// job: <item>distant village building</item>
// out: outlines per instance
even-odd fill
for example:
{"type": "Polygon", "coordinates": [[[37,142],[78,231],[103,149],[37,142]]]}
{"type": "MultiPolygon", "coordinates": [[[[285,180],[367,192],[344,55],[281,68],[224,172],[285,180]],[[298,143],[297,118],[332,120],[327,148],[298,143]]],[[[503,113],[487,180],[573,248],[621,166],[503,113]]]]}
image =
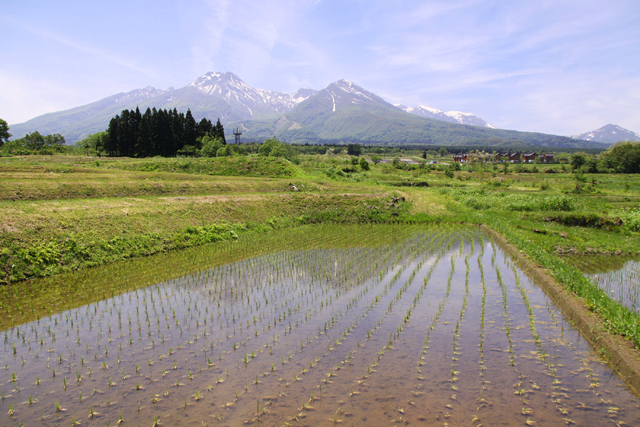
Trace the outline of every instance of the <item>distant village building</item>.
{"type": "Polygon", "coordinates": [[[498,162],[502,162],[504,159],[508,158],[509,154],[507,153],[496,153],[494,157],[494,160],[498,162]]]}
{"type": "Polygon", "coordinates": [[[513,163],[518,163],[521,161],[521,157],[520,153],[516,152],[508,155],[508,160],[513,163]]]}
{"type": "Polygon", "coordinates": [[[531,163],[535,161],[536,160],[538,156],[535,152],[530,152],[532,153],[525,153],[522,155],[523,161],[523,162],[527,163],[531,163]]]}
{"type": "Polygon", "coordinates": [[[453,161],[457,163],[465,163],[469,161],[469,155],[467,154],[455,154],[453,157],[453,161]]]}
{"type": "Polygon", "coordinates": [[[545,154],[541,154],[541,161],[546,163],[555,161],[555,154],[553,153],[543,153],[545,154]]]}

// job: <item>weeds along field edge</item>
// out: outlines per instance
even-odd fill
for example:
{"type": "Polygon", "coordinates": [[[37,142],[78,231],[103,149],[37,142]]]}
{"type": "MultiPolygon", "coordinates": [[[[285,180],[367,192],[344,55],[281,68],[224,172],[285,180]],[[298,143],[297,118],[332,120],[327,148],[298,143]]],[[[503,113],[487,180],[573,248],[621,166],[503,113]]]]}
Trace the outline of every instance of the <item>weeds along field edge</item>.
{"type": "Polygon", "coordinates": [[[6,229],[0,232],[0,283],[9,283],[107,263],[122,259],[151,255],[155,253],[185,248],[228,239],[234,239],[239,235],[297,226],[308,223],[331,222],[347,223],[390,222],[408,209],[408,203],[390,205],[384,194],[375,193],[295,194],[201,198],[180,200],[153,200],[147,204],[145,200],[87,201],[80,205],[65,201],[61,204],[45,202],[22,208],[26,215],[19,215],[20,211],[9,208],[3,214],[7,221],[6,229]]]}

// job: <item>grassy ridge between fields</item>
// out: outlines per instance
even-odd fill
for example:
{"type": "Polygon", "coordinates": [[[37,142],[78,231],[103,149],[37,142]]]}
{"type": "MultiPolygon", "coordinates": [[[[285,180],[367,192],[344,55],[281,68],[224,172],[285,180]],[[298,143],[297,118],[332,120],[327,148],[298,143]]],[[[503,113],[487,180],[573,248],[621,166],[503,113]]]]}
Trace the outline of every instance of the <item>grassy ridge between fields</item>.
{"type": "Polygon", "coordinates": [[[290,178],[303,175],[302,171],[286,159],[274,157],[239,156],[241,157],[198,158],[165,158],[157,157],[142,160],[126,159],[104,162],[97,161],[96,165],[114,169],[141,171],[156,171],[229,176],[266,177],[283,177],[290,178]]]}
{"type": "Polygon", "coordinates": [[[269,195],[201,196],[191,198],[103,199],[85,201],[31,202],[4,214],[4,219],[15,231],[0,233],[0,264],[2,268],[0,282],[7,283],[100,265],[123,259],[146,256],[161,252],[192,247],[219,241],[235,239],[242,234],[255,233],[313,223],[333,222],[346,223],[383,223],[398,219],[406,214],[409,203],[388,204],[388,196],[380,193],[356,194],[290,194],[269,195]]]}

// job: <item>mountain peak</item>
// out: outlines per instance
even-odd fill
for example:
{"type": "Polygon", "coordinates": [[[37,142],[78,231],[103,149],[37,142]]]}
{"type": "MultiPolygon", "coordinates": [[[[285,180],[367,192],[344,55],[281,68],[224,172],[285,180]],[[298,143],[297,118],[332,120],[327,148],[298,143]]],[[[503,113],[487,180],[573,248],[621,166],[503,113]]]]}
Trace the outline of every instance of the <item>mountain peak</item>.
{"type": "Polygon", "coordinates": [[[214,93],[223,93],[234,89],[244,91],[248,89],[253,89],[245,83],[236,75],[230,72],[208,72],[189,84],[188,87],[194,87],[204,93],[210,95],[214,93]]]}
{"type": "Polygon", "coordinates": [[[346,79],[341,79],[329,85],[327,89],[332,88],[336,88],[350,93],[357,94],[362,94],[373,95],[372,93],[366,90],[354,83],[346,79]]]}
{"type": "Polygon", "coordinates": [[[620,141],[640,141],[640,134],[634,132],[614,124],[607,124],[599,129],[572,136],[570,137],[581,140],[598,142],[613,143],[620,141]]]}
{"type": "Polygon", "coordinates": [[[329,95],[333,104],[333,111],[342,106],[353,104],[379,104],[390,105],[383,99],[371,92],[346,79],[342,79],[332,83],[322,91],[329,95]]]}
{"type": "Polygon", "coordinates": [[[333,83],[339,87],[350,87],[355,85],[354,83],[346,79],[341,79],[333,83]]]}

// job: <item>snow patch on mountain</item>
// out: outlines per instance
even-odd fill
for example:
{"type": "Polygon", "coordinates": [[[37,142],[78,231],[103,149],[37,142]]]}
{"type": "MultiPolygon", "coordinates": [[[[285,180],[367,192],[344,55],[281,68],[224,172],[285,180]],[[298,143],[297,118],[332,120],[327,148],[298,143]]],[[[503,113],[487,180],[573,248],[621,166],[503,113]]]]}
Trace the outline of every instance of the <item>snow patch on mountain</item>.
{"type": "Polygon", "coordinates": [[[342,106],[349,105],[353,105],[366,104],[370,105],[379,104],[390,105],[383,99],[373,93],[368,91],[348,80],[343,79],[330,84],[328,87],[319,92],[323,98],[327,99],[333,106],[332,110],[335,111],[339,110],[342,106]]]}
{"type": "Polygon", "coordinates": [[[397,107],[408,113],[430,118],[456,123],[485,127],[494,129],[496,128],[481,118],[470,113],[455,111],[450,111],[446,112],[442,110],[424,105],[419,105],[414,108],[399,104],[393,104],[397,107]]]}
{"type": "Polygon", "coordinates": [[[132,91],[122,94],[114,99],[114,104],[125,104],[151,98],[166,92],[162,90],[149,86],[142,89],[136,89],[132,91]]]}
{"type": "Polygon", "coordinates": [[[289,111],[315,93],[312,89],[300,89],[294,94],[279,92],[263,89],[256,89],[250,86],[243,81],[236,75],[230,72],[209,72],[188,85],[187,87],[192,87],[204,94],[212,96],[220,96],[235,106],[239,106],[243,109],[247,109],[251,111],[259,106],[268,108],[278,113],[284,113],[289,111]]]}

